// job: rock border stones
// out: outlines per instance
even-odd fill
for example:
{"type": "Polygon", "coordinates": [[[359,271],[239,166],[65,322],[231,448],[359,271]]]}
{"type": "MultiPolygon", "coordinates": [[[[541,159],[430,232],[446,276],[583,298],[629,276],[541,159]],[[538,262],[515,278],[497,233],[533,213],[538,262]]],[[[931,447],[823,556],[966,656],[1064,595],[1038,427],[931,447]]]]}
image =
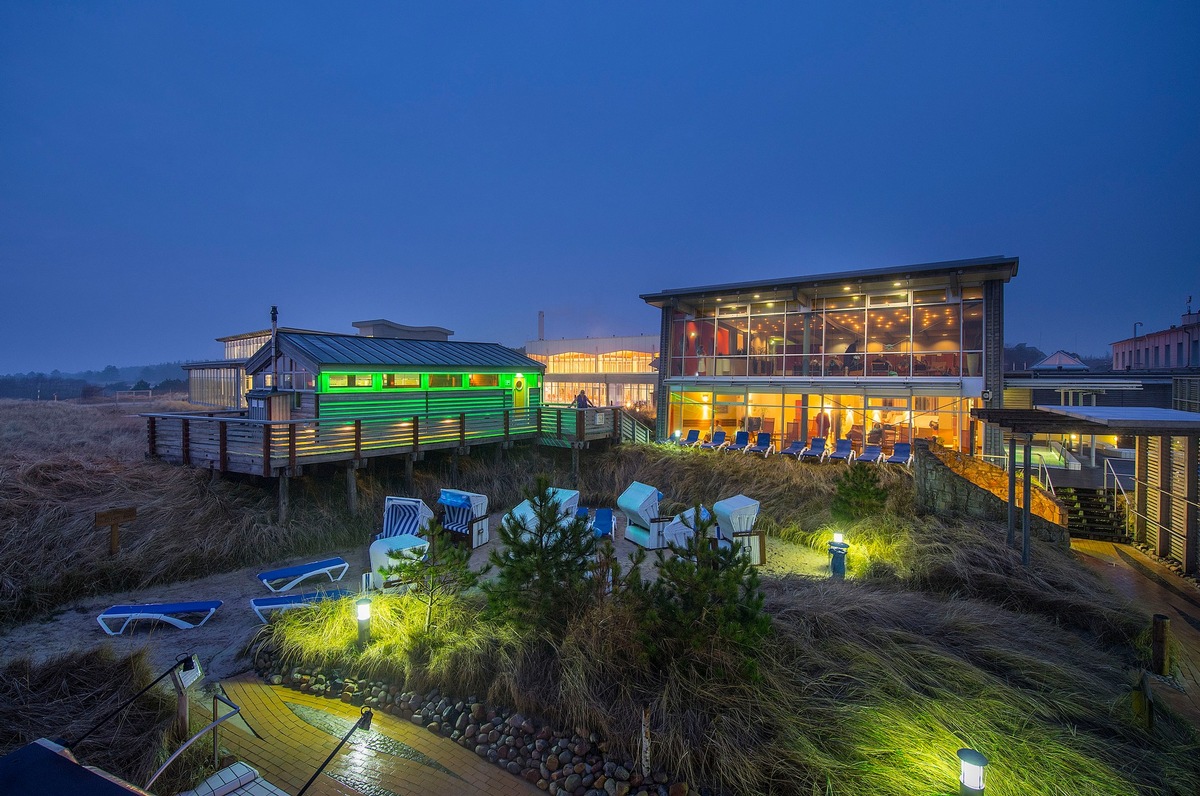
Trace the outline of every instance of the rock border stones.
{"type": "Polygon", "coordinates": [[[650,777],[641,776],[632,760],[609,754],[606,741],[582,730],[567,732],[555,729],[529,716],[487,704],[473,696],[461,700],[431,688],[426,694],[404,689],[395,683],[358,677],[341,670],[286,665],[269,653],[259,653],[258,673],[267,683],[387,713],[448,738],[515,776],[521,777],[552,796],[687,796],[693,792],[703,796],[717,796],[710,788],[694,789],[662,770],[653,770],[650,777]]]}

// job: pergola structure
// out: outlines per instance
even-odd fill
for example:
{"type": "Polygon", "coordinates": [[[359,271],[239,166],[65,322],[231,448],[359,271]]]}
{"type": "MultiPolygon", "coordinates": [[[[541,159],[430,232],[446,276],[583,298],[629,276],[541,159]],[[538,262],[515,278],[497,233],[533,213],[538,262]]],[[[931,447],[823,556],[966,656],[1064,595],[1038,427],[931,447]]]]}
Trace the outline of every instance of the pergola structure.
{"type": "MultiPolygon", "coordinates": [[[[1195,573],[1200,565],[1200,414],[1171,409],[1148,407],[1040,406],[1031,409],[977,409],[972,411],[972,417],[1000,427],[1009,439],[1009,537],[1012,544],[1015,528],[1015,464],[1017,443],[1022,440],[1028,462],[1032,434],[1124,435],[1136,438],[1134,488],[1131,512],[1135,518],[1134,531],[1137,541],[1150,545],[1159,556],[1177,560],[1188,574],[1195,573]]],[[[1028,562],[1029,467],[1024,474],[1025,514],[1025,558],[1028,562]]]]}

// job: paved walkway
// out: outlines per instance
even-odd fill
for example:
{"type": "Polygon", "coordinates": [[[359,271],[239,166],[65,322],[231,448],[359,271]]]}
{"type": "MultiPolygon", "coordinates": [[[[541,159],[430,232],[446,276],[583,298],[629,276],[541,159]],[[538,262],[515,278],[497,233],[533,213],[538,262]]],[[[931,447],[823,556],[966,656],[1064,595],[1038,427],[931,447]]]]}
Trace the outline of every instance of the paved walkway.
{"type": "MultiPolygon", "coordinates": [[[[525,796],[542,793],[535,786],[502,770],[455,743],[395,717],[376,710],[370,732],[358,731],[308,791],[313,796],[470,796],[474,794],[494,794],[498,796],[525,796]]],[[[219,744],[258,770],[264,778],[289,793],[296,794],[359,716],[360,709],[341,702],[264,684],[256,675],[250,673],[221,682],[228,698],[241,707],[241,715],[251,733],[229,721],[221,725],[219,744]]],[[[208,715],[201,705],[195,705],[195,713],[208,715]]]]}
{"type": "Polygon", "coordinates": [[[1156,678],[1153,684],[1155,696],[1200,728],[1200,590],[1139,550],[1128,545],[1088,540],[1072,540],[1072,548],[1084,563],[1103,577],[1117,593],[1125,597],[1141,610],[1149,614],[1162,614],[1170,618],[1172,634],[1177,642],[1175,656],[1181,689],[1156,678]]]}

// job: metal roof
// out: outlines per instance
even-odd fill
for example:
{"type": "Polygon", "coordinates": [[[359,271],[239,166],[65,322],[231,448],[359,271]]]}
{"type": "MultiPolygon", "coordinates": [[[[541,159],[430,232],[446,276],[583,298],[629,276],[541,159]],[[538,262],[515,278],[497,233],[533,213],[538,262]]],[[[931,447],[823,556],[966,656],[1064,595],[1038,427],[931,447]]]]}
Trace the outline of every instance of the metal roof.
{"type": "Polygon", "coordinates": [[[1000,271],[1005,281],[1016,275],[1019,261],[1018,257],[993,256],[988,257],[876,268],[802,275],[785,278],[761,280],[665,290],[657,293],[642,294],[640,298],[649,303],[661,302],[676,297],[699,294],[741,292],[845,282],[849,281],[880,279],[899,276],[907,278],[942,273],[952,274],[960,272],[981,271],[1000,271]]]}
{"type": "MultiPolygon", "coordinates": [[[[340,367],[349,369],[374,370],[393,368],[416,369],[459,369],[543,371],[544,365],[500,344],[471,342],[415,340],[347,335],[280,333],[277,337],[280,351],[310,365],[317,371],[340,367]]],[[[269,342],[247,362],[247,373],[255,372],[269,361],[269,342]]]]}
{"type": "Polygon", "coordinates": [[[1014,433],[1130,434],[1139,436],[1200,434],[1200,413],[1152,407],[1090,407],[1037,406],[1033,409],[971,409],[971,416],[999,426],[1014,433]]]}

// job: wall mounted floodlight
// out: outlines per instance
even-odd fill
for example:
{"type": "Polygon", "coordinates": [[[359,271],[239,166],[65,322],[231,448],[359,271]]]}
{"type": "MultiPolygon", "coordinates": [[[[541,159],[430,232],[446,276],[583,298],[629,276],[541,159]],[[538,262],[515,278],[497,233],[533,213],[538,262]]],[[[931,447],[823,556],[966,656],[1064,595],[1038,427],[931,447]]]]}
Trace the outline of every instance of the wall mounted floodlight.
{"type": "MultiPolygon", "coordinates": [[[[60,745],[69,750],[73,750],[98,729],[127,708],[139,698],[164,679],[179,672],[178,676],[172,679],[178,689],[185,689],[203,676],[198,658],[193,654],[181,653],[174,664],[134,695],[117,706],[76,739],[72,740],[61,739],[60,745]]],[[[186,702],[186,696],[180,691],[180,699],[186,702]]]]}
{"type": "Polygon", "coordinates": [[[985,784],[985,771],[988,761],[986,757],[974,749],[966,748],[960,748],[957,753],[960,763],[960,795],[965,794],[969,796],[975,796],[979,794],[984,794],[985,784]]]}
{"type": "Polygon", "coordinates": [[[369,597],[364,597],[356,601],[356,611],[358,626],[358,641],[360,646],[366,646],[370,639],[371,601],[369,597]]]}

